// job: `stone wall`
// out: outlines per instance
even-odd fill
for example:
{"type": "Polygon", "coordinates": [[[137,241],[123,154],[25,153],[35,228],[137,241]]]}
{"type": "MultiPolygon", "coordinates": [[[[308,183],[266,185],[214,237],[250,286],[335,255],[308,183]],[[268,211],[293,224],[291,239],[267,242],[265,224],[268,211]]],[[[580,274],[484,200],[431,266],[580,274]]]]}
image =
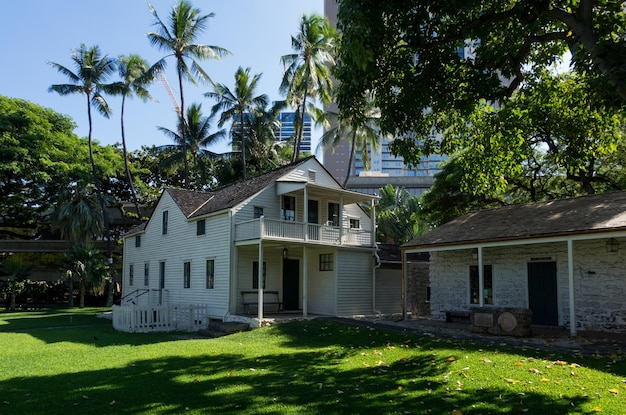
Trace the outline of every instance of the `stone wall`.
{"type": "Polygon", "coordinates": [[[408,313],[409,311],[413,317],[422,316],[428,316],[430,313],[430,304],[428,296],[430,284],[429,277],[429,262],[409,262],[407,265],[407,286],[408,313]]]}
{"type": "MultiPolygon", "coordinates": [[[[605,247],[606,239],[584,241],[574,241],[574,283],[576,326],[578,330],[609,330],[626,332],[626,239],[620,240],[620,251],[615,253],[607,253],[605,247]]],[[[559,326],[570,327],[567,246],[566,242],[550,243],[493,248],[483,248],[483,264],[493,266],[493,307],[529,308],[527,265],[529,261],[555,261],[557,269],[557,287],[558,321],[559,326]]],[[[466,250],[431,252],[430,273],[431,299],[430,304],[430,313],[433,318],[444,319],[443,310],[469,310],[469,266],[478,264],[473,254],[477,250],[466,250]]]]}

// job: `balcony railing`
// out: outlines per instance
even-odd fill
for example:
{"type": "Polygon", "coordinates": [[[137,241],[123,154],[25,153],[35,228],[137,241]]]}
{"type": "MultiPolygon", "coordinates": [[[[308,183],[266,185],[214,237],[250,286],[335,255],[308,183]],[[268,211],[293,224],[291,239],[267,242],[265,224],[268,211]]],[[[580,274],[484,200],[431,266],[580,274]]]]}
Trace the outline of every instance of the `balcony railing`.
{"type": "Polygon", "coordinates": [[[313,243],[317,243],[327,245],[368,246],[372,246],[372,232],[367,230],[327,225],[277,220],[264,218],[260,218],[235,224],[235,242],[258,239],[293,241],[313,243]]]}

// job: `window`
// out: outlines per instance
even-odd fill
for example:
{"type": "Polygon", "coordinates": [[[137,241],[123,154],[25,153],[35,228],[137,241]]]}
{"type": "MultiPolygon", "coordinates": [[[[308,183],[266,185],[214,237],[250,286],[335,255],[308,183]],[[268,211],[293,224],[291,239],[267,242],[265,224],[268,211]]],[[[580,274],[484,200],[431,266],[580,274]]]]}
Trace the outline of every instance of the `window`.
{"type": "Polygon", "coordinates": [[[215,279],[214,281],[215,276],[214,272],[215,264],[215,260],[213,259],[208,259],[210,260],[206,260],[206,288],[209,289],[213,289],[214,287],[215,279]]]}
{"type": "Polygon", "coordinates": [[[197,226],[197,235],[205,235],[206,229],[206,220],[204,219],[200,220],[199,220],[196,222],[197,226]]]}
{"type": "Polygon", "coordinates": [[[134,264],[130,264],[129,267],[129,286],[133,286],[134,284],[134,264]]]}
{"type": "MultiPolygon", "coordinates": [[[[253,264],[252,288],[254,289],[258,289],[259,287],[259,265],[258,261],[254,261],[253,264]]],[[[265,289],[266,275],[266,264],[267,264],[264,260],[263,265],[263,289],[265,289]]]]}
{"type": "MultiPolygon", "coordinates": [[[[480,301],[479,296],[479,272],[478,266],[472,265],[474,266],[470,266],[470,304],[479,304],[480,301]]],[[[483,289],[484,297],[484,304],[493,304],[492,272],[492,265],[483,265],[484,283],[483,289]]]]}
{"type": "Polygon", "coordinates": [[[335,203],[328,203],[328,223],[333,225],[331,226],[339,226],[339,204],[335,203]]]}
{"type": "Polygon", "coordinates": [[[144,266],[144,286],[148,286],[149,284],[149,263],[145,263],[144,266]]]}
{"type": "Polygon", "coordinates": [[[264,214],[263,207],[254,206],[254,219],[257,219],[263,216],[264,214]]]}
{"type": "Polygon", "coordinates": [[[168,233],[168,211],[163,211],[162,218],[162,234],[165,235],[168,233]]]}
{"type": "Polygon", "coordinates": [[[159,262],[159,287],[160,289],[164,289],[165,287],[165,263],[166,262],[163,261],[159,262]]]}
{"type": "Polygon", "coordinates": [[[136,235],[135,238],[135,247],[140,247],[141,245],[141,235],[136,235]]]}
{"type": "Polygon", "coordinates": [[[319,257],[319,270],[322,271],[332,271],[333,269],[333,255],[334,254],[331,253],[327,254],[320,254],[319,257]]]}
{"type": "Polygon", "coordinates": [[[189,262],[184,262],[184,288],[190,288],[191,270],[191,263],[189,262]]]}
{"type": "Polygon", "coordinates": [[[358,219],[350,219],[350,228],[355,229],[360,229],[360,220],[358,219]]]}
{"type": "Polygon", "coordinates": [[[287,196],[283,195],[282,198],[282,202],[281,215],[283,220],[296,222],[294,221],[296,220],[295,215],[296,208],[295,201],[295,197],[291,196],[287,196]]]}

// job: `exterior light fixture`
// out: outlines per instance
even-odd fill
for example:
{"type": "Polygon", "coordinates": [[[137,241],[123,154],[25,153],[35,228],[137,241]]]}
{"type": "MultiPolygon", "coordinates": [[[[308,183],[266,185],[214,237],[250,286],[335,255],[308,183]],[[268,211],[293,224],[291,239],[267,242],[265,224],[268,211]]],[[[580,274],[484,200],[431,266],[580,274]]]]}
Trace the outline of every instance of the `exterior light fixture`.
{"type": "Polygon", "coordinates": [[[605,246],[606,246],[606,251],[611,253],[618,252],[619,248],[619,243],[615,238],[612,238],[608,239],[605,246]]]}
{"type": "Polygon", "coordinates": [[[287,259],[288,257],[288,250],[286,246],[283,250],[283,259],[287,259]]]}

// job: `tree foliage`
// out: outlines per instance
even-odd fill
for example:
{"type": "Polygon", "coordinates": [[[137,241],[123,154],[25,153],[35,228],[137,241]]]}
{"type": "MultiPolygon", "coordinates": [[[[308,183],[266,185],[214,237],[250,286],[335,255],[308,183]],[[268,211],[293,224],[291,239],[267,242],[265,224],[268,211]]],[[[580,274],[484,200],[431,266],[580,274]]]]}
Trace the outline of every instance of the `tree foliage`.
{"type": "Polygon", "coordinates": [[[295,108],[296,116],[294,120],[295,132],[294,143],[293,162],[299,158],[300,146],[302,138],[305,114],[308,108],[306,99],[317,100],[323,103],[327,103],[331,100],[333,87],[329,66],[335,64],[334,54],[335,50],[336,31],[329,23],[327,19],[316,14],[308,15],[303,15],[300,21],[298,33],[291,38],[293,53],[281,57],[285,70],[279,90],[286,95],[286,102],[295,108]]]}
{"type": "Polygon", "coordinates": [[[0,96],[0,220],[5,237],[24,238],[35,237],[35,229],[40,223],[44,213],[50,209],[57,197],[60,184],[79,181],[90,181],[90,173],[86,142],[72,133],[75,126],[71,119],[54,111],[24,100],[0,96]],[[31,229],[33,232],[13,232],[6,230],[8,225],[14,228],[31,229]]]}
{"type": "Polygon", "coordinates": [[[438,121],[438,126],[443,135],[440,143],[442,152],[451,153],[458,149],[463,149],[462,157],[457,158],[457,163],[461,163],[465,172],[462,183],[463,190],[478,194],[486,194],[492,191],[504,192],[511,183],[526,193],[531,201],[550,199],[563,194],[572,194],[571,190],[564,191],[559,187],[576,185],[580,188],[575,193],[594,193],[599,191],[620,189],[619,180],[599,170],[603,159],[616,151],[618,143],[624,140],[624,111],[605,105],[597,97],[584,76],[572,74],[553,75],[547,72],[528,79],[521,89],[495,107],[484,102],[466,117],[461,117],[458,112],[450,111],[438,121]]]}
{"type": "MultiPolygon", "coordinates": [[[[198,60],[211,59],[218,60],[222,57],[231,54],[228,50],[218,46],[213,46],[196,43],[207,27],[209,19],[215,17],[213,13],[203,15],[199,9],[193,7],[191,3],[185,0],[179,0],[171,9],[167,18],[164,22],[159,16],[155,8],[148,2],[148,6],[155,20],[154,24],[156,31],[147,34],[149,40],[152,45],[169,54],[155,63],[152,70],[156,72],[163,71],[166,66],[166,58],[172,56],[176,61],[176,69],[178,77],[180,100],[180,110],[178,114],[180,120],[180,124],[184,124],[185,108],[183,85],[183,78],[196,85],[197,79],[206,82],[212,82],[210,77],[199,64],[198,60]]],[[[187,131],[181,129],[184,167],[184,186],[188,189],[189,173],[188,162],[186,157],[187,151],[185,135],[187,131]]]]}
{"type": "Polygon", "coordinates": [[[523,83],[528,75],[553,66],[569,49],[576,71],[587,74],[596,92],[610,105],[623,106],[626,101],[626,20],[623,3],[606,0],[543,1],[525,0],[501,0],[486,2],[466,2],[458,1],[436,2],[420,0],[400,1],[340,0],[338,16],[342,37],[336,74],[340,82],[338,99],[341,111],[357,116],[368,93],[373,93],[381,112],[381,126],[384,131],[402,136],[394,142],[394,150],[404,156],[406,161],[414,161],[422,144],[421,139],[431,134],[433,123],[432,116],[452,108],[464,116],[470,113],[481,99],[494,102],[508,96],[523,83]]]}

